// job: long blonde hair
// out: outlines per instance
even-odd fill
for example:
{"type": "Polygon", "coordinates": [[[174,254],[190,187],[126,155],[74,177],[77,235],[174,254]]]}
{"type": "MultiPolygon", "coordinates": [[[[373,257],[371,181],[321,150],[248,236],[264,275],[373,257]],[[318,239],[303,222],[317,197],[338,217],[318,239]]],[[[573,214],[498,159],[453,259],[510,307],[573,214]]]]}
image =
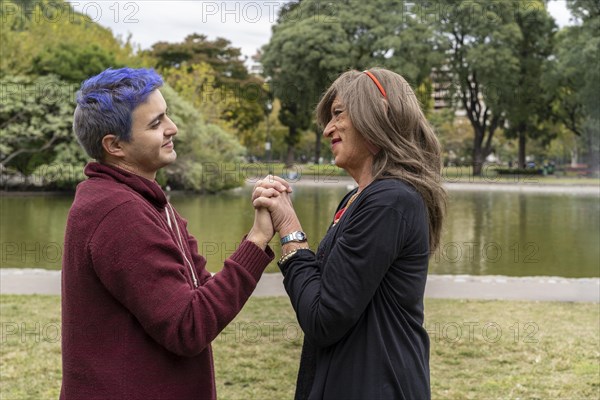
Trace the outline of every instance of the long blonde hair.
{"type": "Polygon", "coordinates": [[[385,97],[376,84],[366,73],[353,70],[343,73],[328,89],[317,106],[316,113],[318,126],[325,127],[331,118],[331,106],[336,97],[343,103],[355,128],[374,148],[380,150],[375,154],[372,169],[374,179],[384,179],[397,178],[413,186],[421,195],[427,207],[429,222],[429,241],[430,253],[434,252],[439,245],[443,221],[445,216],[447,195],[440,181],[442,163],[440,142],[423,114],[413,90],[402,76],[386,69],[374,68],[370,70],[385,91],[385,97]]]}

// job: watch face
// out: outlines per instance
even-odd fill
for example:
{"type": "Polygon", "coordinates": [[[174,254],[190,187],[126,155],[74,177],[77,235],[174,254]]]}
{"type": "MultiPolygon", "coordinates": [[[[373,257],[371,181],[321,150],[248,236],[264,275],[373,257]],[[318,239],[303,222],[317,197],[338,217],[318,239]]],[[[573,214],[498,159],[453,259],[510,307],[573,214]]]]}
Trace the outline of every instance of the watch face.
{"type": "Polygon", "coordinates": [[[293,241],[302,242],[307,241],[307,237],[305,233],[300,231],[296,231],[291,233],[285,237],[281,239],[281,244],[284,244],[293,241]]]}
{"type": "Polygon", "coordinates": [[[298,240],[304,240],[306,239],[306,235],[302,232],[296,232],[295,235],[295,239],[298,240]]]}

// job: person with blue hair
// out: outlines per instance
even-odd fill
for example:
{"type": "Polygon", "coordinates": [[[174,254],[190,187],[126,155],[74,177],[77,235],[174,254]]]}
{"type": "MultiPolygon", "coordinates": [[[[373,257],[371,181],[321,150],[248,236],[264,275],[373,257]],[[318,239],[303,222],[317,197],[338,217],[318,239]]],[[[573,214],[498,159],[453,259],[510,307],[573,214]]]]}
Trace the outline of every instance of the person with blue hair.
{"type": "MultiPolygon", "coordinates": [[[[267,245],[274,233],[268,210],[256,210],[253,227],[234,253],[224,261],[224,268],[214,276],[206,270],[206,259],[199,254],[197,240],[187,231],[187,222],[176,212],[155,180],[157,171],[176,161],[175,140],[178,129],[168,115],[167,104],[160,91],[163,80],[153,69],[107,69],[85,81],[78,93],[73,126],[76,137],[89,156],[96,160],[85,167],[86,181],[79,184],[67,219],[62,274],[62,346],[63,374],[60,399],[216,399],[215,381],[211,343],[241,309],[253,291],[265,268],[273,258],[273,253],[267,245]]],[[[283,184],[277,190],[288,190],[283,184]]]]}

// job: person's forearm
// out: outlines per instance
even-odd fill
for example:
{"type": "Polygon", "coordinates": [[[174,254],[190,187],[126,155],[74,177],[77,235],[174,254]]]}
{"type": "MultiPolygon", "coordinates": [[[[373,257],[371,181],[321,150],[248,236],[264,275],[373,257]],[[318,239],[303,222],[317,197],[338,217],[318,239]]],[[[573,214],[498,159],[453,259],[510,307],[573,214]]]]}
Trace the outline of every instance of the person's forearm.
{"type": "MultiPolygon", "coordinates": [[[[280,238],[282,238],[291,233],[294,232],[303,230],[301,224],[297,218],[293,218],[290,223],[281,228],[279,232],[280,238]]],[[[288,242],[282,246],[282,254],[286,254],[298,249],[305,249],[309,247],[307,242],[288,242]]]]}
{"type": "Polygon", "coordinates": [[[258,247],[264,251],[265,250],[267,246],[269,241],[265,235],[263,235],[250,231],[250,232],[245,239],[253,243],[258,247]]]}

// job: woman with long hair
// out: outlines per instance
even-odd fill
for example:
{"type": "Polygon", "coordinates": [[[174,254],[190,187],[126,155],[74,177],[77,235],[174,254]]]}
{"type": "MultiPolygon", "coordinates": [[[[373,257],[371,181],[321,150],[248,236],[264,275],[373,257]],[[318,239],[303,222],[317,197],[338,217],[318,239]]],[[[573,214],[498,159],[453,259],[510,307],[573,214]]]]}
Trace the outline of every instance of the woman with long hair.
{"type": "Polygon", "coordinates": [[[428,123],[410,86],[401,76],[391,71],[377,68],[362,72],[349,71],[341,75],[324,94],[316,110],[317,121],[324,129],[323,134],[330,142],[336,165],[346,170],[359,186],[343,198],[332,219],[331,225],[315,253],[308,248],[306,236],[294,211],[288,191],[279,192],[274,185],[284,182],[278,177],[257,182],[253,195],[254,206],[268,208],[276,231],[280,234],[283,255],[278,264],[284,276],[284,284],[305,336],[296,390],[296,399],[430,399],[429,338],[423,326],[424,316],[423,300],[429,259],[439,244],[446,203],[446,194],[440,182],[441,154],[439,141],[428,123]]]}

